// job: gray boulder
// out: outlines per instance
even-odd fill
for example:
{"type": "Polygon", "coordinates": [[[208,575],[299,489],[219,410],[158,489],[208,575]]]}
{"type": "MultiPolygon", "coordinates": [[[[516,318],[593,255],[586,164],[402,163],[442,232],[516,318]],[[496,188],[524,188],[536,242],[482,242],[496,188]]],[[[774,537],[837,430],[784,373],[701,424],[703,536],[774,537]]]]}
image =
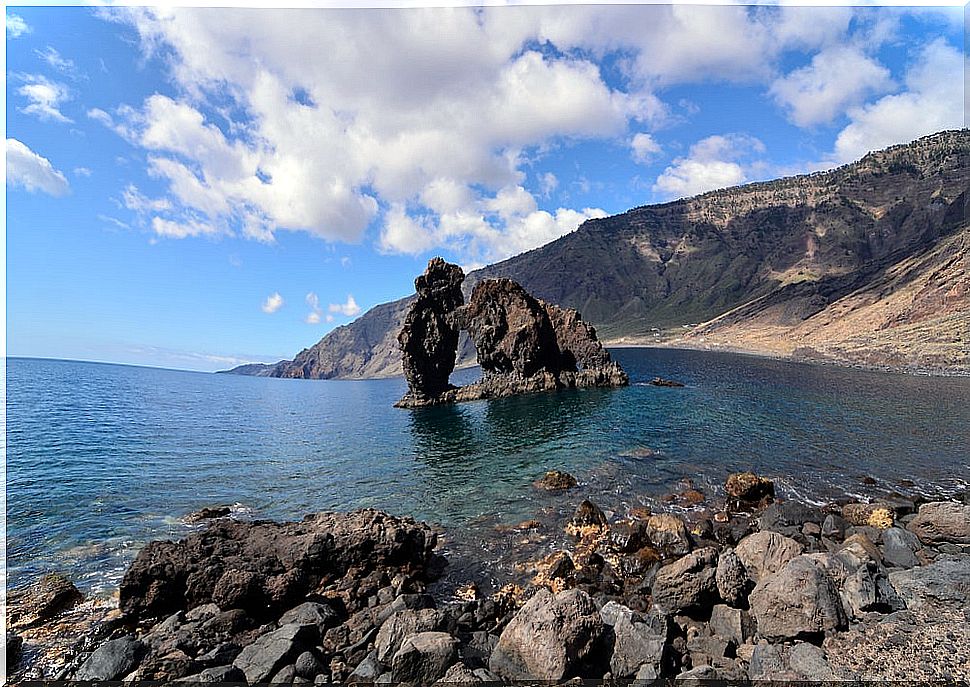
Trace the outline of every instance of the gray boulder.
{"type": "Polygon", "coordinates": [[[249,683],[263,682],[278,672],[281,668],[294,660],[311,645],[316,635],[316,627],[312,625],[289,624],[261,636],[252,643],[244,647],[232,664],[241,670],[249,683]]]}
{"type": "Polygon", "coordinates": [[[756,618],[759,634],[770,640],[782,640],[814,635],[846,627],[846,617],[839,594],[823,568],[811,556],[801,555],[792,559],[778,572],[759,582],[749,597],[752,615],[756,618]]]}
{"type": "Polygon", "coordinates": [[[195,675],[191,675],[176,679],[175,682],[180,682],[198,684],[237,684],[244,685],[246,682],[245,674],[233,665],[222,665],[208,668],[195,675]]]}
{"type": "Polygon", "coordinates": [[[381,663],[389,665],[393,657],[407,636],[424,632],[444,630],[442,614],[436,610],[429,607],[419,609],[407,609],[393,613],[381,626],[375,639],[375,648],[377,652],[377,658],[381,663]]]}
{"type": "Polygon", "coordinates": [[[448,669],[458,658],[458,640],[444,632],[423,632],[408,636],[394,656],[391,663],[393,679],[398,682],[417,682],[423,684],[433,683],[443,677],[448,669]]]}
{"type": "Polygon", "coordinates": [[[720,676],[715,668],[709,665],[700,665],[677,675],[675,679],[677,681],[688,680],[719,680],[720,676]]]}
{"type": "Polygon", "coordinates": [[[744,566],[750,579],[756,583],[768,576],[772,575],[780,570],[791,560],[802,553],[804,548],[799,542],[775,532],[764,531],[752,534],[742,540],[735,549],[736,554],[744,566]]]}
{"type": "Polygon", "coordinates": [[[917,536],[911,532],[898,527],[893,527],[883,531],[882,538],[883,542],[882,553],[884,561],[893,566],[901,568],[910,568],[920,564],[915,552],[921,547],[917,536]]]}
{"type": "Polygon", "coordinates": [[[134,670],[146,649],[144,644],[130,636],[110,640],[96,649],[80,667],[75,674],[74,679],[80,681],[110,681],[119,680],[134,670]]]}
{"type": "Polygon", "coordinates": [[[489,661],[489,669],[500,677],[511,680],[560,680],[575,675],[592,655],[604,632],[604,625],[596,606],[588,594],[579,590],[567,590],[554,595],[546,589],[541,589],[518,611],[503,631],[489,661]]]}
{"type": "Polygon", "coordinates": [[[733,641],[737,645],[743,644],[754,635],[756,628],[754,620],[747,611],[721,604],[715,606],[712,610],[709,625],[713,634],[733,641]]]}
{"type": "Polygon", "coordinates": [[[747,571],[741,559],[733,549],[727,549],[719,555],[715,577],[718,593],[722,599],[732,606],[740,605],[745,598],[749,589],[750,584],[747,571]]]}
{"type": "Polygon", "coordinates": [[[610,671],[615,678],[624,678],[633,677],[643,665],[650,665],[659,674],[662,667],[667,636],[659,634],[647,623],[634,621],[633,615],[622,614],[617,617],[613,627],[614,642],[610,663],[610,671]]]}
{"type": "Polygon", "coordinates": [[[321,638],[327,630],[341,623],[340,616],[328,605],[315,602],[305,602],[285,612],[280,618],[279,622],[280,626],[289,624],[306,625],[316,625],[321,638]]]}
{"type": "Polygon", "coordinates": [[[825,538],[841,541],[845,538],[846,531],[849,525],[842,517],[836,514],[830,514],[826,516],[821,528],[821,536],[825,538]]]}
{"type": "Polygon", "coordinates": [[[888,579],[909,609],[930,612],[935,609],[948,608],[959,610],[970,608],[970,557],[944,555],[928,565],[890,573],[888,579]]]}
{"type": "Polygon", "coordinates": [[[375,681],[382,672],[382,667],[376,656],[376,652],[372,651],[357,665],[347,679],[347,683],[370,683],[375,681]]]}
{"type": "Polygon", "coordinates": [[[925,544],[951,543],[956,544],[970,544],[970,505],[953,502],[931,502],[921,505],[917,516],[907,524],[907,528],[916,535],[925,544]]]}
{"type": "Polygon", "coordinates": [[[312,679],[324,670],[324,665],[314,653],[306,651],[298,656],[294,664],[295,671],[296,675],[309,679],[312,679]]]}
{"type": "Polygon", "coordinates": [[[676,614],[689,610],[701,609],[713,605],[717,599],[716,569],[717,553],[714,548],[708,547],[689,554],[669,565],[664,567],[658,572],[652,588],[654,602],[667,613],[676,614]]]}
{"type": "Polygon", "coordinates": [[[797,642],[791,647],[760,642],[754,649],[749,666],[749,676],[751,680],[804,681],[820,682],[838,679],[826,661],[824,651],[815,645],[803,642],[797,642]]]}

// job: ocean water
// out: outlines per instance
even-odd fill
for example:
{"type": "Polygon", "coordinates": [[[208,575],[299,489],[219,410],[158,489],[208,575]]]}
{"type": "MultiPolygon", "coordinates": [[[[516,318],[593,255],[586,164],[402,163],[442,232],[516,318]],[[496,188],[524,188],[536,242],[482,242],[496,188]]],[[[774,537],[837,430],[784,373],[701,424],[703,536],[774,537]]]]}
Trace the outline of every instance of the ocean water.
{"type": "MultiPolygon", "coordinates": [[[[748,468],[775,478],[781,493],[819,503],[847,494],[868,497],[887,492],[934,494],[967,488],[970,478],[970,379],[917,377],[816,366],[730,354],[650,349],[617,349],[614,354],[631,376],[630,388],[562,392],[412,411],[391,407],[405,390],[404,380],[314,381],[255,378],[69,361],[10,359],[7,366],[7,549],[9,585],[17,588],[49,570],[66,571],[87,593],[111,594],[127,564],[146,540],[183,536],[190,528],[181,517],[205,505],[233,504],[238,517],[298,519],[311,511],[373,507],[439,524],[446,544],[458,551],[492,551],[498,525],[538,517],[564,517],[584,495],[610,510],[653,504],[689,479],[702,491],[717,493],[727,473],[748,468]],[[566,469],[580,478],[581,488],[567,494],[538,493],[530,484],[547,469],[566,469]],[[683,381],[686,388],[657,388],[646,382],[658,375],[683,381]]],[[[453,381],[472,381],[477,370],[461,370],[453,381]]]]}

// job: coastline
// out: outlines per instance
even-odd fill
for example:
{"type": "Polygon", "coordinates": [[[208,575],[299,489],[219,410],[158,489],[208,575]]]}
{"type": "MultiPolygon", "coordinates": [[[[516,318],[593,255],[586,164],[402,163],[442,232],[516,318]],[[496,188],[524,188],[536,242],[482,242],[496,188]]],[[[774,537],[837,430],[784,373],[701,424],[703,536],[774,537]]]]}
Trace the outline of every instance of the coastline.
{"type": "MultiPolygon", "coordinates": [[[[637,508],[608,514],[583,497],[583,487],[569,474],[553,471],[533,485],[576,510],[553,523],[567,540],[549,555],[519,561],[520,578],[488,594],[465,569],[448,576],[450,557],[436,527],[373,510],[309,515],[301,522],[239,521],[217,508],[196,513],[209,526],[178,541],[148,543],[129,567],[119,590],[118,608],[83,604],[69,580],[47,580],[47,594],[32,590],[11,600],[13,623],[34,664],[20,667],[16,679],[143,680],[282,682],[410,682],[414,684],[622,678],[649,681],[670,677],[710,679],[968,679],[970,628],[960,610],[970,608],[970,494],[927,502],[890,493],[866,503],[847,497],[820,507],[775,498],[774,482],[748,472],[728,475],[722,496],[687,488],[664,497],[661,509],[637,508]],[[46,635],[60,655],[45,661],[32,647],[46,635]],[[915,668],[902,660],[915,650],[932,659],[915,668]],[[802,585],[811,593],[792,596],[791,589],[802,585]]],[[[539,535],[544,525],[534,520],[505,527],[509,538],[524,541],[539,535]]]]}

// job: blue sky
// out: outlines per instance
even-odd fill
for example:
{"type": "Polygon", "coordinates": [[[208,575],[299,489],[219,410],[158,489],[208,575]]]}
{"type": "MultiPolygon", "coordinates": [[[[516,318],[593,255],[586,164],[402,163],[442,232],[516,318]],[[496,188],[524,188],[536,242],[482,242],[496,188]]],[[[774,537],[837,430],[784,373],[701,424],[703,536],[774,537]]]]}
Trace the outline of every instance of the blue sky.
{"type": "Polygon", "coordinates": [[[946,128],[963,127],[963,9],[588,5],[404,10],[113,9],[28,7],[7,9],[7,355],[77,358],[206,370],[289,357],[373,305],[407,295],[428,257],[438,254],[471,268],[531,249],[576,228],[584,219],[734,184],[834,166],[876,149],[946,128]]]}

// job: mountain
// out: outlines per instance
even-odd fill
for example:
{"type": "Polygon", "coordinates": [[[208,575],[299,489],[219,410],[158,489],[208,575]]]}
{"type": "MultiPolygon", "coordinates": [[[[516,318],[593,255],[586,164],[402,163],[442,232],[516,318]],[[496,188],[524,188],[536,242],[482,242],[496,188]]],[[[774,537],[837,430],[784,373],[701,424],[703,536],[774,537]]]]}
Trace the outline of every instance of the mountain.
{"type": "MultiPolygon", "coordinates": [[[[544,246],[468,274],[465,289],[488,277],[510,277],[543,300],[578,309],[605,342],[634,344],[653,343],[721,348],[893,367],[919,366],[944,371],[970,370],[967,244],[967,206],[970,183],[970,130],[939,133],[866,155],[861,160],[832,170],[720,190],[664,204],[639,207],[619,215],[587,221],[574,232],[544,246]]],[[[338,328],[291,361],[260,368],[256,374],[315,378],[388,376],[401,373],[396,336],[410,302],[409,298],[374,307],[353,323],[338,328]]]]}

